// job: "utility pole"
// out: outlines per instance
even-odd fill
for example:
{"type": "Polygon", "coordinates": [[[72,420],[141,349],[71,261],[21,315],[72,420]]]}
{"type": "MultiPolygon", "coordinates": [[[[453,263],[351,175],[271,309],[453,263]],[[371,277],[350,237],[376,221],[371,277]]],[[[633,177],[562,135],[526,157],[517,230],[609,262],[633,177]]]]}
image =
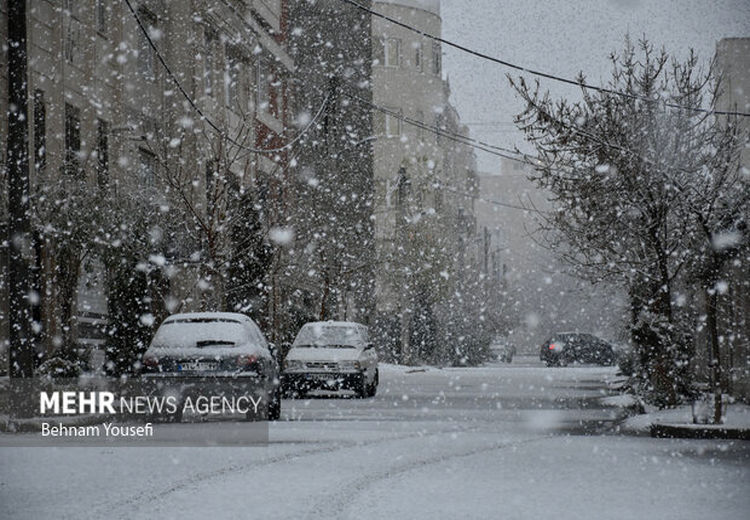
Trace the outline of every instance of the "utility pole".
{"type": "Polygon", "coordinates": [[[490,245],[490,234],[488,228],[484,225],[483,232],[483,251],[484,249],[483,258],[483,270],[485,275],[489,275],[489,266],[488,262],[490,245]]]}
{"type": "MultiPolygon", "coordinates": [[[[407,268],[402,268],[404,278],[400,287],[397,288],[400,320],[400,363],[411,364],[410,330],[411,312],[410,306],[411,298],[411,282],[407,268]]],[[[396,257],[408,258],[406,251],[409,246],[408,231],[406,227],[407,206],[407,199],[409,195],[409,181],[407,175],[406,168],[402,166],[398,170],[397,184],[396,233],[396,257]],[[403,252],[398,250],[399,247],[404,248],[403,252]]]]}
{"type": "Polygon", "coordinates": [[[9,342],[9,373],[11,378],[29,378],[33,375],[34,352],[30,323],[32,318],[28,264],[32,249],[29,230],[29,162],[27,56],[26,0],[7,0],[8,18],[7,36],[8,74],[8,126],[7,149],[8,199],[8,276],[9,342]]]}

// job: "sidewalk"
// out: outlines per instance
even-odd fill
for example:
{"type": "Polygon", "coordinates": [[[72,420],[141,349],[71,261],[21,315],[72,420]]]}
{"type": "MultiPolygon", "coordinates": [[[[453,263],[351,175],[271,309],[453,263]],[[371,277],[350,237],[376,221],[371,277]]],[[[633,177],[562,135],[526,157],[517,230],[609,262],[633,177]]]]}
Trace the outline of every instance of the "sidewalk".
{"type": "Polygon", "coordinates": [[[600,399],[603,405],[627,409],[631,411],[631,415],[620,424],[618,430],[623,434],[660,437],[695,438],[714,438],[750,440],[750,405],[739,403],[726,404],[724,411],[724,422],[720,424],[694,424],[692,408],[689,404],[670,409],[661,409],[640,403],[640,401],[630,394],[621,394],[600,399]]]}

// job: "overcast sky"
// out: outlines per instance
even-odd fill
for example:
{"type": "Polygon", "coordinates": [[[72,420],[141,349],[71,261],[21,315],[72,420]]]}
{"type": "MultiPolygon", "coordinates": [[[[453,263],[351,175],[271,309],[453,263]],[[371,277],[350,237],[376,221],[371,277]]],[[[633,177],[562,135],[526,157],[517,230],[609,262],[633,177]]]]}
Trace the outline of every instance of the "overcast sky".
{"type": "MultiPolygon", "coordinates": [[[[589,83],[600,84],[608,79],[610,68],[607,60],[609,53],[622,48],[626,32],[636,39],[644,36],[658,46],[664,46],[668,52],[683,56],[692,46],[702,58],[713,56],[717,40],[726,37],[750,36],[750,0],[517,0],[441,0],[444,38],[517,64],[574,79],[579,71],[584,71],[589,83]]],[[[522,106],[510,88],[505,75],[512,70],[447,47],[444,51],[444,71],[449,75],[453,94],[452,98],[465,122],[486,122],[492,125],[470,125],[473,137],[507,147],[523,139],[510,123],[522,106]]],[[[575,89],[544,79],[542,85],[558,96],[576,96],[575,89]]],[[[497,169],[495,157],[477,151],[480,171],[494,173],[497,169]]]]}

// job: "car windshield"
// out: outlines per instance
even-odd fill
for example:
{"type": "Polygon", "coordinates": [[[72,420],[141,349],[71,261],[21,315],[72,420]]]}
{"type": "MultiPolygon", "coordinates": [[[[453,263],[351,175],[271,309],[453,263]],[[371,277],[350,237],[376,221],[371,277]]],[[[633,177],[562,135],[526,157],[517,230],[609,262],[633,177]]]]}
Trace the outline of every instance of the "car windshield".
{"type": "Polygon", "coordinates": [[[320,347],[331,348],[355,348],[357,344],[361,343],[362,336],[357,329],[353,327],[316,324],[311,324],[303,327],[298,334],[293,344],[293,347],[306,348],[320,347]]]}
{"type": "Polygon", "coordinates": [[[220,347],[224,348],[236,346],[242,343],[245,337],[242,324],[236,320],[206,319],[177,319],[163,323],[159,328],[152,342],[152,346],[158,348],[170,348],[193,347],[203,348],[220,347]]]}

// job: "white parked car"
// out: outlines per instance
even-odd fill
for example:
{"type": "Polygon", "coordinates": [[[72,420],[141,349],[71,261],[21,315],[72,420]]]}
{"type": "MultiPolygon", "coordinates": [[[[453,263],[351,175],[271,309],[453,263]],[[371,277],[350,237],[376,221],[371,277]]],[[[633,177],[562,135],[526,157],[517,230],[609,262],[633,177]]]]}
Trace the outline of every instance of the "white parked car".
{"type": "Polygon", "coordinates": [[[324,322],[311,322],[304,325],[298,333],[286,358],[282,377],[283,385],[287,393],[302,395],[313,389],[339,390],[344,389],[353,390],[358,397],[370,397],[375,395],[379,381],[377,353],[369,338],[369,332],[366,326],[352,322],[328,321],[324,322]]]}
{"type": "MultiPolygon", "coordinates": [[[[157,331],[142,359],[142,380],[162,393],[178,393],[183,400],[193,394],[208,395],[235,394],[252,395],[261,399],[262,403],[257,414],[248,412],[248,419],[264,419],[275,420],[279,418],[281,395],[279,366],[270,346],[253,320],[244,314],[215,312],[174,314],[166,318],[157,331]]],[[[169,419],[179,422],[182,416],[179,412],[169,419]]]]}

